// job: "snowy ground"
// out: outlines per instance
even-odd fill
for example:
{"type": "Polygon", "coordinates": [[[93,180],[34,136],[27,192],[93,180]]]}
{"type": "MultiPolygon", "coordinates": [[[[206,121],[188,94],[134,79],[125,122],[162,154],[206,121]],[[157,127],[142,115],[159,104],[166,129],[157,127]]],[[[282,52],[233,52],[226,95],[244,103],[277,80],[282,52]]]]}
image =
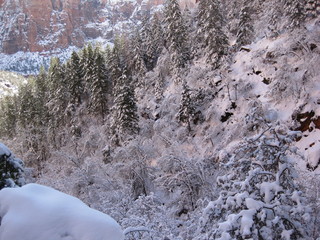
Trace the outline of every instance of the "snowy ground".
{"type": "Polygon", "coordinates": [[[1,219],[0,234],[0,239],[21,240],[80,240],[124,240],[124,235],[118,223],[113,219],[107,215],[90,208],[78,199],[55,190],[51,188],[35,184],[29,184],[19,188],[5,188],[0,191],[0,215],[1,219]]]}

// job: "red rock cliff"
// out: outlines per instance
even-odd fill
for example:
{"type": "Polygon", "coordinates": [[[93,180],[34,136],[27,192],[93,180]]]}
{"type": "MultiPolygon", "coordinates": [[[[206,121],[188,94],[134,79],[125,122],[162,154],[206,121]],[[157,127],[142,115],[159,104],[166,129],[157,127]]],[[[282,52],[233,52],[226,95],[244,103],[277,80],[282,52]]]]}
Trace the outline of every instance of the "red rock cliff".
{"type": "MultiPolygon", "coordinates": [[[[136,9],[145,10],[164,3],[165,0],[139,0],[135,1],[117,0],[41,0],[0,0],[0,52],[7,54],[12,54],[20,51],[43,52],[54,52],[58,49],[63,49],[72,46],[82,47],[88,39],[94,39],[98,37],[111,38],[114,31],[122,30],[122,25],[118,24],[118,30],[115,26],[120,22],[125,22],[129,19],[141,16],[137,13],[136,9]]],[[[195,0],[180,0],[182,6],[193,7],[195,0]]]]}
{"type": "Polygon", "coordinates": [[[19,51],[49,51],[58,48],[64,48],[72,45],[80,47],[84,44],[85,38],[96,38],[100,33],[94,30],[88,30],[87,23],[95,21],[100,3],[96,1],[90,1],[84,2],[80,0],[22,0],[16,1],[4,0],[0,0],[0,4],[1,8],[0,13],[0,29],[1,33],[0,40],[0,51],[9,54],[19,51]]]}

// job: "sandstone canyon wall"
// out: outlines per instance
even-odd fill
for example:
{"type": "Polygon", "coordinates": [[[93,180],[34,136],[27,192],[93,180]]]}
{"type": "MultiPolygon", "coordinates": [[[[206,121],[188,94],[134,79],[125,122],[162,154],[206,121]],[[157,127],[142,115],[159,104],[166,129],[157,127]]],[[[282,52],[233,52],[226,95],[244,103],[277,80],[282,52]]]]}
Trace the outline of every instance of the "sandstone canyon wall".
{"type": "MultiPolygon", "coordinates": [[[[50,55],[59,49],[63,49],[71,46],[82,47],[87,40],[99,38],[108,39],[112,38],[113,32],[119,22],[128,22],[128,19],[139,18],[139,12],[152,9],[154,7],[163,4],[165,0],[139,0],[135,1],[121,0],[0,0],[0,53],[8,54],[12,54],[20,51],[25,52],[43,52],[50,55]]],[[[182,5],[193,6],[195,0],[182,0],[182,5]]],[[[118,30],[124,26],[119,24],[118,30]]]]}
{"type": "Polygon", "coordinates": [[[36,52],[49,51],[58,48],[64,48],[72,45],[81,47],[87,37],[92,38],[99,36],[99,32],[94,29],[87,29],[88,22],[94,22],[97,16],[100,3],[96,1],[66,0],[1,0],[0,21],[0,51],[7,54],[11,54],[20,51],[27,51],[36,52]]]}

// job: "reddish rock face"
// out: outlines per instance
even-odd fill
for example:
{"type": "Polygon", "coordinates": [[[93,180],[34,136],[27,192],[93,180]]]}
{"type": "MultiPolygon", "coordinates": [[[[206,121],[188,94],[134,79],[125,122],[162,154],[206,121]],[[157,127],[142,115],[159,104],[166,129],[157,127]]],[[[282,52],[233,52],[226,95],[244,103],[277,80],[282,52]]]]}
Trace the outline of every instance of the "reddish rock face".
{"type": "MultiPolygon", "coordinates": [[[[7,54],[12,54],[20,51],[43,52],[47,54],[58,49],[63,49],[71,46],[82,47],[88,39],[94,39],[101,36],[106,37],[112,36],[112,32],[105,31],[107,30],[96,26],[103,22],[109,21],[111,25],[115,25],[120,21],[126,21],[136,12],[135,10],[139,5],[143,11],[164,3],[165,0],[130,1],[120,0],[118,2],[107,0],[7,0],[0,0],[0,52],[7,54]],[[105,12],[108,8],[108,13],[105,12]]],[[[195,0],[180,0],[182,7],[186,6],[190,7],[194,6],[195,0]]]]}
{"type": "MultiPolygon", "coordinates": [[[[9,54],[19,51],[48,51],[59,48],[65,48],[72,45],[82,47],[86,38],[90,37],[90,31],[86,25],[91,22],[94,22],[99,10],[99,3],[95,1],[88,1],[81,4],[81,0],[23,0],[17,1],[1,0],[0,4],[2,8],[0,11],[0,27],[2,31],[0,38],[0,51],[9,54]],[[89,32],[88,37],[85,33],[89,32]]],[[[95,35],[100,35],[95,31],[95,35]]]]}

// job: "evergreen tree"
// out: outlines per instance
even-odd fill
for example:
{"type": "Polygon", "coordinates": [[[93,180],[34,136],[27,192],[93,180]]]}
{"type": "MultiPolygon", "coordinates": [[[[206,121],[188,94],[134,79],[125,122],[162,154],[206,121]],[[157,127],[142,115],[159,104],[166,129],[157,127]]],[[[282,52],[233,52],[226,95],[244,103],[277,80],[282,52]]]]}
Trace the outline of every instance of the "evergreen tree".
{"type": "Polygon", "coordinates": [[[207,61],[211,63],[215,68],[217,68],[222,57],[227,54],[228,46],[228,39],[222,29],[223,27],[223,19],[219,7],[219,0],[202,0],[199,2],[197,20],[198,30],[197,35],[201,50],[205,52],[207,56],[207,61]]]}
{"type": "Polygon", "coordinates": [[[249,5],[251,1],[247,0],[245,0],[241,9],[237,35],[237,44],[239,47],[241,46],[250,44],[252,40],[253,36],[253,28],[251,16],[251,6],[249,5]]]}
{"type": "Polygon", "coordinates": [[[49,97],[50,99],[48,104],[50,116],[50,121],[51,121],[50,125],[51,129],[55,129],[61,126],[65,123],[65,110],[70,100],[69,95],[68,88],[65,76],[65,69],[61,64],[59,58],[52,58],[48,72],[49,97]]]}
{"type": "Polygon", "coordinates": [[[130,77],[126,74],[125,70],[122,75],[117,82],[115,90],[115,97],[113,109],[112,137],[112,141],[118,146],[128,135],[133,135],[139,132],[138,120],[136,100],[135,101],[134,89],[130,81],[130,77]]]}
{"type": "Polygon", "coordinates": [[[143,81],[145,73],[147,72],[147,68],[146,67],[145,62],[142,57],[142,43],[139,32],[137,30],[136,32],[132,39],[131,40],[131,47],[130,45],[131,51],[130,49],[131,56],[129,57],[129,61],[128,63],[130,71],[133,76],[137,78],[133,81],[138,83],[136,84],[140,86],[144,85],[144,81],[143,81]]]}
{"type": "Polygon", "coordinates": [[[16,132],[17,114],[18,111],[17,106],[17,97],[15,96],[6,96],[1,99],[0,106],[0,137],[6,136],[10,137],[10,138],[14,136],[16,132]]]}
{"type": "Polygon", "coordinates": [[[82,72],[84,83],[84,88],[87,95],[86,97],[87,99],[90,98],[91,92],[90,93],[91,88],[90,86],[92,78],[93,78],[95,69],[94,63],[95,65],[95,52],[91,44],[89,44],[86,48],[86,49],[83,53],[83,59],[82,68],[83,66],[82,72]]]}
{"type": "Polygon", "coordinates": [[[165,34],[166,46],[169,51],[173,65],[177,69],[184,68],[190,58],[190,50],[188,46],[188,31],[183,19],[179,4],[177,0],[166,0],[165,4],[164,15],[165,34]]]}
{"type": "Polygon", "coordinates": [[[19,88],[18,97],[18,125],[24,129],[28,128],[28,126],[32,126],[34,122],[36,110],[35,105],[35,99],[33,93],[33,89],[31,84],[30,82],[24,85],[23,85],[19,88]]]}
{"type": "Polygon", "coordinates": [[[159,57],[163,48],[163,31],[158,17],[155,13],[152,18],[146,17],[143,20],[142,26],[140,31],[141,41],[141,53],[146,67],[148,71],[151,71],[156,65],[159,57]]]}
{"type": "Polygon", "coordinates": [[[140,52],[144,62],[147,70],[152,70],[153,68],[153,64],[152,62],[153,56],[152,57],[153,52],[153,47],[154,45],[151,39],[152,37],[152,32],[151,30],[150,17],[147,15],[143,17],[141,26],[140,31],[135,34],[136,36],[132,39],[136,39],[138,36],[140,39],[140,52]]]}
{"type": "Polygon", "coordinates": [[[45,71],[44,67],[41,67],[40,70],[39,74],[35,77],[34,82],[34,97],[35,103],[34,101],[35,107],[35,112],[36,110],[34,122],[36,126],[41,127],[46,126],[49,120],[49,111],[47,105],[48,88],[47,75],[46,71],[45,71]]]}
{"type": "Polygon", "coordinates": [[[165,78],[161,72],[162,71],[160,71],[157,78],[156,79],[154,90],[155,92],[156,102],[158,103],[163,99],[163,95],[165,87],[165,78]]]}
{"type": "Polygon", "coordinates": [[[129,43],[128,36],[124,34],[120,35],[116,35],[114,42],[113,51],[114,54],[117,59],[116,63],[116,65],[117,63],[121,70],[120,77],[122,72],[128,65],[128,56],[130,56],[130,54],[128,50],[129,43]]]}
{"type": "Polygon", "coordinates": [[[218,199],[209,203],[201,223],[201,230],[203,239],[208,237],[214,239],[260,239],[264,240],[271,239],[308,239],[308,234],[306,231],[305,221],[309,218],[308,213],[309,209],[305,204],[303,195],[295,181],[296,174],[294,169],[292,156],[296,156],[296,148],[291,147],[297,132],[289,132],[285,126],[276,126],[266,130],[261,134],[241,142],[228,153],[220,154],[220,160],[221,170],[226,172],[226,174],[217,178],[217,184],[220,188],[220,194],[218,199]]]}
{"type": "Polygon", "coordinates": [[[67,64],[66,75],[68,87],[70,94],[70,100],[72,104],[78,105],[82,103],[82,99],[84,92],[83,77],[82,70],[84,67],[84,65],[82,69],[80,58],[76,52],[73,52],[69,61],[67,64]]]}
{"type": "Polygon", "coordinates": [[[122,66],[120,58],[120,47],[118,43],[116,44],[115,44],[113,48],[106,51],[107,52],[107,56],[106,61],[107,71],[109,75],[111,84],[110,85],[111,91],[114,96],[114,89],[116,85],[119,78],[121,77],[122,73],[123,66],[122,66]]]}
{"type": "Polygon", "coordinates": [[[99,49],[100,48],[96,48],[95,51],[94,55],[95,57],[94,62],[93,75],[91,76],[90,83],[90,94],[91,92],[89,105],[92,112],[96,112],[100,114],[103,120],[108,110],[107,107],[107,102],[108,80],[107,70],[105,64],[105,60],[102,54],[99,49]]]}
{"type": "Polygon", "coordinates": [[[14,156],[11,152],[4,144],[0,143],[0,189],[6,188],[9,187],[14,187],[21,186],[25,184],[25,181],[23,175],[24,169],[24,165],[22,161],[14,156]]]}
{"type": "Polygon", "coordinates": [[[178,117],[179,121],[187,124],[188,131],[190,132],[191,130],[191,123],[195,114],[195,109],[191,95],[191,91],[187,84],[185,83],[184,82],[182,96],[179,110],[178,115],[178,117]]]}
{"type": "Polygon", "coordinates": [[[88,55],[87,49],[88,48],[84,47],[83,48],[79,55],[80,61],[79,59],[80,75],[82,80],[84,80],[85,70],[85,66],[87,61],[88,55]]]}
{"type": "Polygon", "coordinates": [[[150,65],[152,68],[147,70],[151,70],[156,66],[158,59],[160,56],[164,46],[164,34],[159,18],[157,14],[154,14],[151,21],[151,34],[148,40],[147,44],[149,47],[147,50],[147,55],[151,57],[150,61],[150,65]]]}

